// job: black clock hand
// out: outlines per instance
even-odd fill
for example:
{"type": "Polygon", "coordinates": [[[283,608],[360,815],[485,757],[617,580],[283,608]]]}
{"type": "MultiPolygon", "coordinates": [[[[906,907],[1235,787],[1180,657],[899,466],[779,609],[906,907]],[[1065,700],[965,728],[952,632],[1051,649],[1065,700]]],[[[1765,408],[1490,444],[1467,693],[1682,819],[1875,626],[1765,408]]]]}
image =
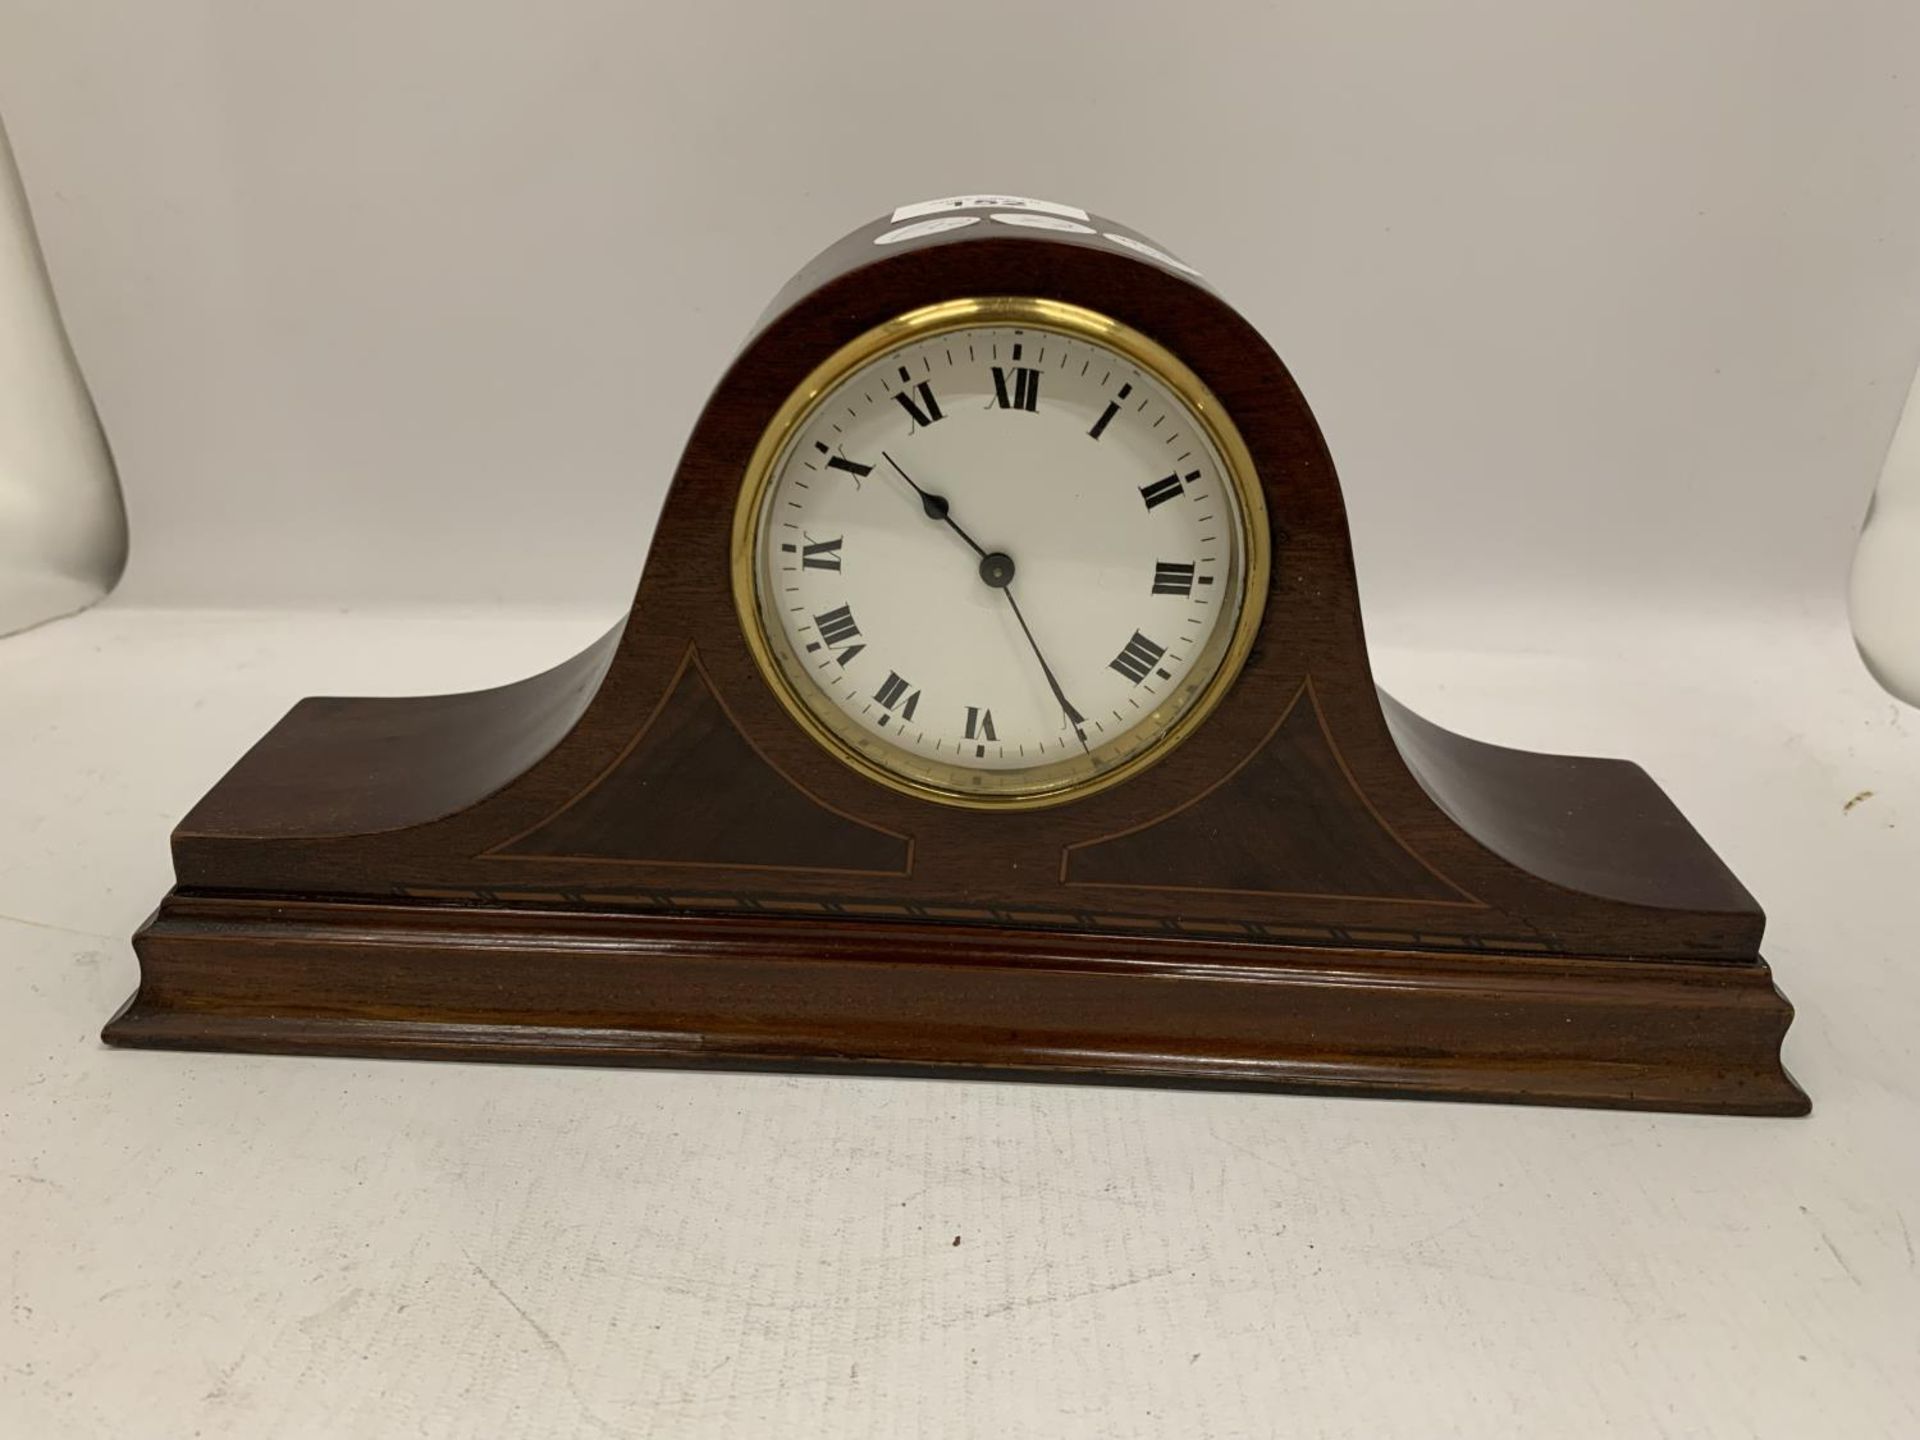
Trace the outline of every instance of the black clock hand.
{"type": "Polygon", "coordinates": [[[1039,664],[1055,698],[1072,727],[1084,750],[1091,752],[1083,728],[1084,718],[1071,704],[1040,649],[1009,586],[1000,586],[1039,664]]]}
{"type": "Polygon", "coordinates": [[[979,573],[986,584],[1003,592],[1041,668],[1055,698],[1085,750],[1089,748],[1084,732],[1084,718],[1068,700],[1053,671],[1041,651],[1010,587],[1015,571],[1013,559],[1002,551],[989,552],[969,535],[952,517],[950,504],[944,496],[922,489],[887,451],[881,450],[882,458],[916,493],[928,518],[947,523],[980,557],[979,573]]]}
{"type": "Polygon", "coordinates": [[[989,553],[971,537],[951,516],[949,503],[944,496],[930,492],[920,487],[884,449],[881,454],[891,468],[913,489],[920,499],[923,510],[927,517],[948,524],[984,561],[989,553]]]}

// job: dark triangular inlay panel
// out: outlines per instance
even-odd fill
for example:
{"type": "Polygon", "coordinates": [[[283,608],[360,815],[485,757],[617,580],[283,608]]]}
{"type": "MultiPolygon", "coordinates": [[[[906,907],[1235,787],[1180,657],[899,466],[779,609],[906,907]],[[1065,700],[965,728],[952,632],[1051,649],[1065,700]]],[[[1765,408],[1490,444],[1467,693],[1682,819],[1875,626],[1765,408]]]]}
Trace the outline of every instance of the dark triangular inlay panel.
{"type": "Polygon", "coordinates": [[[1067,883],[1426,903],[1477,903],[1421,861],[1379,818],[1355,785],[1328,734],[1308,682],[1252,756],[1215,788],[1170,814],[1121,835],[1068,847],[1062,873],[1067,883]]]}
{"type": "Polygon", "coordinates": [[[904,875],[910,870],[911,841],[837,813],[792,783],[747,742],[716,695],[694,652],[690,651],[668,695],[621,757],[573,800],[535,827],[489,852],[494,855],[705,866],[819,870],[821,855],[833,855],[835,870],[904,875]]]}

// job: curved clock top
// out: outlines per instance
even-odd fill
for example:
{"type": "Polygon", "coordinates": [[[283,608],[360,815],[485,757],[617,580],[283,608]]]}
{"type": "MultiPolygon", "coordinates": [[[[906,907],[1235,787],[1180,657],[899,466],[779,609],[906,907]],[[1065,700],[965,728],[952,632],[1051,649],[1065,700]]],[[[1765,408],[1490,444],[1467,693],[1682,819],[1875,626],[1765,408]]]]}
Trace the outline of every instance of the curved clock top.
{"type": "Polygon", "coordinates": [[[1313,414],[1269,344],[1182,259],[1126,226],[1062,205],[977,195],[905,207],[859,228],[814,259],[777,297],[716,387],[684,448],[628,618],[597,647],[547,675],[477,697],[337,702],[296,710],[180,828],[175,856],[182,885],[243,890],[272,884],[323,893],[354,866],[409,895],[708,914],[783,911],[1313,944],[1739,959],[1755,954],[1762,920],[1750,897],[1634,767],[1527,755],[1463,741],[1382,699],[1370,676],[1340,484],[1313,414]],[[951,364],[932,333],[893,335],[903,317],[964,305],[951,364]],[[975,808],[947,803],[971,790],[1052,804],[975,808]],[[309,752],[356,745],[350,765],[309,752]],[[999,584],[982,569],[996,556],[1013,568],[999,584]],[[1106,332],[1054,322],[1092,315],[1106,332]]]}

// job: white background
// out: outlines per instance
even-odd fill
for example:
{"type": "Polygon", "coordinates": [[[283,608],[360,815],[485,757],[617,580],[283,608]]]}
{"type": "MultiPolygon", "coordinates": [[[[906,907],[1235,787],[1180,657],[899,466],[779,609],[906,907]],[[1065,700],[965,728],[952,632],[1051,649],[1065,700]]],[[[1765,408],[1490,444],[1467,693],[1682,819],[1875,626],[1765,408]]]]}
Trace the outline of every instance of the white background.
{"type": "Polygon", "coordinates": [[[798,264],[846,230],[902,202],[981,188],[1057,198],[1124,219],[1199,266],[1274,341],[1319,413],[1350,491],[1368,595],[1383,617],[1440,594],[1574,586],[1619,596],[1686,583],[1743,608],[1832,589],[1844,566],[1920,346],[1920,9],[1907,0],[1830,3],[1103,4],[836,5],[164,0],[0,0],[0,92],[66,318],[119,460],[134,532],[128,599],[216,603],[498,599],[620,607],[691,418],[755,316],[798,264]]]}
{"type": "Polygon", "coordinates": [[[185,1435],[1910,1435],[1920,1429],[1920,1009],[1908,898],[1920,864],[1920,721],[1871,686],[1851,652],[1840,601],[1848,554],[1920,343],[1920,6],[1854,3],[788,6],[0,0],[0,96],[67,324],[122,470],[134,535],[128,581],[105,607],[0,646],[0,1435],[185,1435]],[[92,1037],[134,980],[127,936],[167,884],[166,829],[299,694],[426,692],[506,681],[567,655],[622,607],[692,413],[770,294],[820,245],[897,203],[984,186],[1073,201],[1140,226],[1200,268],[1275,341],[1322,419],[1346,483],[1381,674],[1432,719],[1513,745],[1631,755],[1647,764],[1769,909],[1768,955],[1800,1012],[1786,1050],[1817,1111],[1780,1122],[1118,1090],[109,1054],[92,1037]]]}

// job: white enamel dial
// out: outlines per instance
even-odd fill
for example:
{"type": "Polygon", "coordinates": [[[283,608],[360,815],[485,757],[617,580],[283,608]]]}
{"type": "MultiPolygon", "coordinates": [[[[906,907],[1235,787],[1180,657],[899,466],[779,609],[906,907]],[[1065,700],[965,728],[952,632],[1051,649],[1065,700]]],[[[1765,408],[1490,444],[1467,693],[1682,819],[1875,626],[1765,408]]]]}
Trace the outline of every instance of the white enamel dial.
{"type": "Polygon", "coordinates": [[[1219,695],[1245,647],[1251,507],[1260,504],[1251,476],[1222,457],[1232,428],[1195,379],[1165,351],[1087,312],[1029,302],[981,302],[862,356],[806,397],[753,495],[744,536],[753,596],[741,607],[790,709],[859,768],[938,798],[981,804],[1061,800],[1110,782],[1148,759],[1219,695]]]}

